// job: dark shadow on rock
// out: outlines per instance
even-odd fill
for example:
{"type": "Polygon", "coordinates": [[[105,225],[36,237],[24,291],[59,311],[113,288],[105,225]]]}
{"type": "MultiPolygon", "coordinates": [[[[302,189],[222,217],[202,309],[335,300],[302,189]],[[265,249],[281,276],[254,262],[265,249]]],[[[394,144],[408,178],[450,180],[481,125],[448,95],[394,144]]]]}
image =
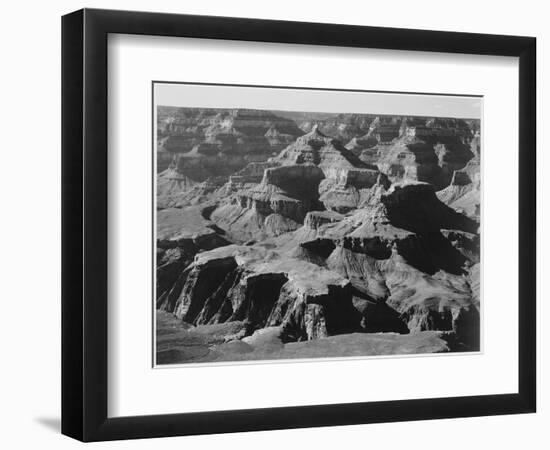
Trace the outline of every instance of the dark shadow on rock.
{"type": "Polygon", "coordinates": [[[328,239],[318,238],[312,241],[301,243],[300,246],[305,249],[325,259],[333,252],[336,247],[332,239],[328,239]]]}
{"type": "Polygon", "coordinates": [[[408,237],[402,240],[397,242],[397,249],[399,254],[404,257],[408,264],[423,272],[432,275],[438,271],[443,270],[456,275],[460,275],[464,273],[463,267],[466,260],[465,256],[451,244],[452,243],[439,232],[432,232],[408,237]]]}
{"type": "Polygon", "coordinates": [[[355,308],[361,315],[361,326],[364,332],[370,333],[391,332],[402,334],[407,334],[410,332],[406,324],[402,319],[399,313],[389,306],[383,301],[373,299],[368,295],[355,288],[352,288],[353,296],[353,304],[355,308]]]}
{"type": "Polygon", "coordinates": [[[381,197],[381,202],[386,206],[388,219],[393,226],[417,233],[422,234],[434,232],[438,232],[442,229],[454,229],[476,234],[480,225],[474,220],[458,212],[441,202],[437,197],[433,186],[429,184],[410,184],[401,186],[396,186],[394,191],[381,197]]]}

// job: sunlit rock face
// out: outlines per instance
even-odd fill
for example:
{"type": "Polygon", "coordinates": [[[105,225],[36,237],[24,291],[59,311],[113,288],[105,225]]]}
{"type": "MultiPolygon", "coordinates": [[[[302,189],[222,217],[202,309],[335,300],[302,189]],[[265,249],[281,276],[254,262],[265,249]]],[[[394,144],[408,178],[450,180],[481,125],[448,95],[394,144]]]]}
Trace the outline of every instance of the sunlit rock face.
{"type": "Polygon", "coordinates": [[[275,111],[176,109],[166,108],[158,116],[160,151],[172,155],[167,168],[156,176],[156,303],[162,327],[172,327],[158,341],[159,358],[166,362],[190,362],[299,357],[304,355],[337,356],[336,343],[347,343],[349,349],[339,349],[341,355],[388,354],[479,350],[480,328],[480,134],[479,120],[350,114],[302,113],[275,111]]]}

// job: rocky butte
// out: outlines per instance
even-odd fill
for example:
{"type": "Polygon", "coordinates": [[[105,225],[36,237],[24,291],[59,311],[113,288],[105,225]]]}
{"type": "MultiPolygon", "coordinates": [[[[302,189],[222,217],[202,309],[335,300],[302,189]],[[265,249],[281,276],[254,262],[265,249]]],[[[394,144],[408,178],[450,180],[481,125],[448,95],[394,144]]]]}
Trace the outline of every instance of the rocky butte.
{"type": "Polygon", "coordinates": [[[156,362],[161,364],[270,359],[281,359],[472,351],[480,349],[480,150],[479,120],[466,119],[244,110],[159,107],[157,128],[156,237],[156,362]]]}

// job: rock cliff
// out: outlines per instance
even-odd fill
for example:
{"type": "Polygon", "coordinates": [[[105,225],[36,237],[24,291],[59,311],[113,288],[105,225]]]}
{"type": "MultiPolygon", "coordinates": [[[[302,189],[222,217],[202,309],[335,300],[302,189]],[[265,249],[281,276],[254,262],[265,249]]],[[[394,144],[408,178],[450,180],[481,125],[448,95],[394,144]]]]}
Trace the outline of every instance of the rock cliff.
{"type": "MultiPolygon", "coordinates": [[[[172,108],[158,106],[157,121],[159,155],[166,161],[166,153],[173,155],[169,166],[196,181],[202,181],[210,176],[229,175],[237,171],[249,162],[265,160],[270,156],[292,142],[303,133],[292,120],[277,116],[269,111],[236,109],[172,108]]],[[[162,170],[163,165],[159,165],[162,170]]]]}
{"type": "Polygon", "coordinates": [[[160,339],[158,349],[163,361],[195,361],[262,358],[270,351],[274,358],[284,358],[298,342],[325,342],[299,348],[295,354],[332,354],[330,348],[338,335],[353,347],[364,345],[365,354],[378,354],[381,342],[394,352],[439,351],[473,351],[480,347],[480,139],[478,122],[471,120],[365,115],[337,115],[231,110],[165,110],[158,118],[163,151],[173,153],[171,165],[157,176],[157,252],[156,309],[172,316],[190,342],[205,342],[200,352],[160,339]]]}

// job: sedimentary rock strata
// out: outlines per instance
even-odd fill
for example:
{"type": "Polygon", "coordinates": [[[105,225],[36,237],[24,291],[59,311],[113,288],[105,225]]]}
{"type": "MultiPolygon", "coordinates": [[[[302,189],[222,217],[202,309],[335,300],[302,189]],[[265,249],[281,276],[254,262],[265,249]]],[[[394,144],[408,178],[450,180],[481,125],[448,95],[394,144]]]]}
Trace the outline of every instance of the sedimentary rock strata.
{"type": "MultiPolygon", "coordinates": [[[[172,155],[171,167],[185,174],[191,174],[202,181],[209,176],[228,175],[238,170],[251,161],[262,161],[292,142],[303,133],[293,121],[273,114],[267,111],[236,109],[229,110],[223,109],[181,108],[159,107],[157,125],[158,154],[165,160],[167,153],[172,155]]],[[[159,169],[164,170],[163,165],[159,164],[159,169]]]]}
{"type": "Polygon", "coordinates": [[[349,342],[354,354],[363,345],[365,354],[378,354],[381,343],[396,353],[478,350],[480,330],[480,248],[479,121],[470,120],[366,115],[338,115],[229,110],[166,109],[158,117],[162,152],[172,152],[171,165],[157,176],[157,263],[156,304],[160,314],[168,314],[178,334],[206,348],[195,355],[188,346],[170,348],[170,339],[159,340],[158,359],[169,362],[181,362],[263,358],[271,350],[274,359],[307,354],[332,354],[336,342],[349,342]],[[301,347],[291,347],[305,342],[320,343],[301,347]]]}

